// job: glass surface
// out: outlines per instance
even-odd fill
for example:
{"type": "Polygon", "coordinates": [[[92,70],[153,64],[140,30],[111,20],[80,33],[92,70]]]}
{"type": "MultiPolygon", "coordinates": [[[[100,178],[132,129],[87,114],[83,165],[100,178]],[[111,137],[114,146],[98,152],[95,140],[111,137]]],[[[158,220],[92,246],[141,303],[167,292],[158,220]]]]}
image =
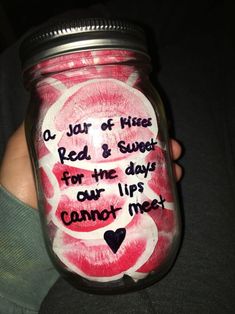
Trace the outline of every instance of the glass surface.
{"type": "Polygon", "coordinates": [[[78,52],[43,61],[25,73],[26,84],[31,90],[31,99],[26,126],[26,133],[34,170],[43,229],[48,250],[53,262],[60,272],[74,285],[83,290],[96,293],[117,293],[135,290],[152,284],[164,276],[173,264],[179,247],[181,224],[176,192],[169,153],[167,127],[163,106],[158,94],[149,81],[148,74],[150,68],[147,56],[126,50],[99,50],[78,52]]]}

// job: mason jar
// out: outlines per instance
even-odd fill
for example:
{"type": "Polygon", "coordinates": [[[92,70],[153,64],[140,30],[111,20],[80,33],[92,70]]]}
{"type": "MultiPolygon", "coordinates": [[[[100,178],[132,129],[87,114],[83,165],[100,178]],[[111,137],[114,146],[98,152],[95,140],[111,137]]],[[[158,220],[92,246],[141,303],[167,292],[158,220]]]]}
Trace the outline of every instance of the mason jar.
{"type": "Polygon", "coordinates": [[[25,123],[27,141],[35,179],[39,207],[43,231],[48,252],[55,266],[64,277],[77,288],[88,292],[106,294],[128,292],[146,287],[160,280],[173,265],[180,245],[181,221],[176,189],[169,149],[168,129],[163,105],[158,93],[150,81],[151,62],[147,50],[144,31],[138,26],[126,21],[113,19],[93,18],[65,20],[44,26],[26,37],[21,45],[20,54],[22,63],[24,84],[31,96],[25,123]]]}

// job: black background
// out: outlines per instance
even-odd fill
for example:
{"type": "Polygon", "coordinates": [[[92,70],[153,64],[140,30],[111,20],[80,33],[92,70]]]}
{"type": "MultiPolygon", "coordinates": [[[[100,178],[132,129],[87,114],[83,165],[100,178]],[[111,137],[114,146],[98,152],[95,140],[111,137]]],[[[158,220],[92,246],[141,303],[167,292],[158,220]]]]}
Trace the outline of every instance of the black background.
{"type": "Polygon", "coordinates": [[[11,44],[23,34],[30,28],[39,24],[51,17],[62,13],[66,11],[71,10],[78,8],[82,8],[98,3],[104,3],[108,1],[91,0],[87,0],[83,1],[79,0],[75,1],[72,0],[68,1],[57,1],[53,0],[49,1],[44,0],[28,1],[30,0],[22,1],[16,1],[0,0],[0,51],[2,51],[11,44]]]}
{"type": "MultiPolygon", "coordinates": [[[[155,40],[159,48],[151,50],[152,61],[160,63],[157,77],[161,87],[160,93],[165,101],[165,107],[169,109],[175,135],[182,142],[184,153],[180,161],[184,169],[184,177],[179,186],[182,213],[184,218],[184,236],[178,258],[171,272],[158,284],[130,296],[126,295],[115,297],[95,297],[75,289],[61,278],[51,289],[41,305],[40,313],[45,314],[104,314],[145,314],[233,314],[235,307],[234,299],[235,257],[234,237],[235,233],[234,215],[235,193],[235,148],[234,63],[233,42],[229,40],[229,45],[224,45],[226,37],[223,27],[227,24],[227,34],[233,34],[234,10],[230,9],[226,13],[226,23],[224,23],[224,11],[220,1],[204,0],[193,1],[149,0],[136,1],[121,0],[113,1],[112,12],[121,14],[124,18],[131,16],[153,28],[152,44],[155,40]],[[134,3],[143,3],[138,8],[134,3]],[[154,5],[154,10],[147,5],[154,5]]],[[[47,18],[71,9],[85,7],[97,1],[71,1],[63,4],[52,1],[27,1],[14,3],[4,0],[0,2],[5,19],[0,18],[0,43],[3,50],[31,27],[44,22],[47,18]]],[[[0,95],[0,119],[0,147],[2,152],[9,136],[24,118],[28,95],[23,90],[18,52],[15,47],[2,55],[0,71],[2,75],[0,95]]],[[[105,4],[109,1],[98,1],[105,4]]]]}

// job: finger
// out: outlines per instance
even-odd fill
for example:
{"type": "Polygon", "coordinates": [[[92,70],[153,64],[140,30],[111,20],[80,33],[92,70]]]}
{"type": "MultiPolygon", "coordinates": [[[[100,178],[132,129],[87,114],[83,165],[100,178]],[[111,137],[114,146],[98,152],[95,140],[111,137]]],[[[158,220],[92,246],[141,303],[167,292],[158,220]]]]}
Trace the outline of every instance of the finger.
{"type": "Polygon", "coordinates": [[[176,163],[174,163],[173,166],[173,170],[175,177],[176,181],[178,181],[182,178],[183,172],[182,167],[176,163]]]}
{"type": "Polygon", "coordinates": [[[182,148],[178,141],[177,141],[174,139],[170,139],[170,146],[171,156],[173,160],[178,160],[182,153],[182,148]]]}
{"type": "Polygon", "coordinates": [[[28,156],[28,150],[26,142],[25,135],[24,124],[22,123],[9,139],[7,145],[5,153],[5,158],[10,159],[14,159],[26,156],[28,156]]]}
{"type": "Polygon", "coordinates": [[[26,142],[24,128],[23,123],[15,132],[10,138],[7,144],[3,159],[1,164],[0,171],[0,184],[6,188],[6,189],[20,200],[25,203],[35,208],[37,207],[35,187],[34,182],[31,165],[30,161],[26,142]]]}

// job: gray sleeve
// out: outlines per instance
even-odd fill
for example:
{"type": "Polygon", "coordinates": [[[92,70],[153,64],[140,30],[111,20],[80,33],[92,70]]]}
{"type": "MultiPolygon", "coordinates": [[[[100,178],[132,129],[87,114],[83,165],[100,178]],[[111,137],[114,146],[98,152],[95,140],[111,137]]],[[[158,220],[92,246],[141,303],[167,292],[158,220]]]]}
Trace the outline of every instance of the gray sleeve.
{"type": "Polygon", "coordinates": [[[50,288],[55,282],[59,276],[57,272],[54,268],[47,254],[43,238],[39,215],[38,211],[26,205],[17,199],[1,186],[0,188],[0,241],[1,245],[0,266],[0,296],[2,299],[0,303],[0,313],[37,313],[41,303],[50,288]]]}

